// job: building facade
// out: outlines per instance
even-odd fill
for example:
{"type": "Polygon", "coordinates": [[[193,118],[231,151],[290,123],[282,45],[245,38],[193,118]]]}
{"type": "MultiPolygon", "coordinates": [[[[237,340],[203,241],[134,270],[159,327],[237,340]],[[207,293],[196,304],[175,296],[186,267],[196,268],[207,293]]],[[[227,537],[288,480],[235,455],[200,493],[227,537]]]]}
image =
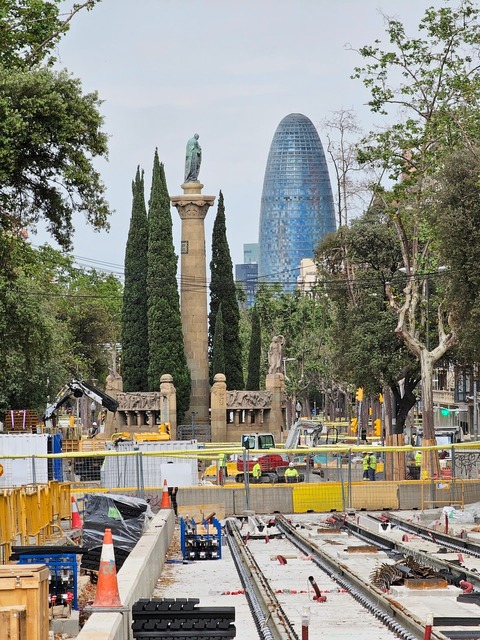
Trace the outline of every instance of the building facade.
{"type": "Polygon", "coordinates": [[[245,293],[245,307],[250,308],[254,305],[256,293],[258,285],[258,252],[259,248],[258,243],[249,243],[243,245],[244,261],[242,264],[235,264],[235,279],[242,287],[245,293]]]}
{"type": "Polygon", "coordinates": [[[296,287],[301,259],[313,257],[315,247],[323,237],[336,230],[334,202],[325,154],[317,131],[310,119],[301,114],[294,113],[285,117],[278,126],[271,144],[265,173],[261,203],[259,238],[259,280],[264,282],[280,283],[284,291],[293,291],[296,287]]]}

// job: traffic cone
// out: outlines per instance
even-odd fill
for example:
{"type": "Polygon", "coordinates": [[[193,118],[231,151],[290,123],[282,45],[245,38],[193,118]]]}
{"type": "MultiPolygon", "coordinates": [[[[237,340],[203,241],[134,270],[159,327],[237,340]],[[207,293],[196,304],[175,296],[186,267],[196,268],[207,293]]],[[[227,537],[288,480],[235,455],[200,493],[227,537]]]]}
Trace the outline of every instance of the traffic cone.
{"type": "Polygon", "coordinates": [[[170,497],[169,497],[167,480],[164,480],[163,490],[162,494],[162,498],[161,502],[160,509],[170,509],[171,507],[170,497]]]}
{"type": "Polygon", "coordinates": [[[95,607],[120,607],[121,603],[119,595],[113,542],[111,528],[105,528],[104,537],[100,561],[95,599],[92,606],[95,607]]]}
{"type": "Polygon", "coordinates": [[[83,525],[80,517],[76,500],[74,496],[71,496],[71,524],[73,529],[81,529],[83,525]]]}

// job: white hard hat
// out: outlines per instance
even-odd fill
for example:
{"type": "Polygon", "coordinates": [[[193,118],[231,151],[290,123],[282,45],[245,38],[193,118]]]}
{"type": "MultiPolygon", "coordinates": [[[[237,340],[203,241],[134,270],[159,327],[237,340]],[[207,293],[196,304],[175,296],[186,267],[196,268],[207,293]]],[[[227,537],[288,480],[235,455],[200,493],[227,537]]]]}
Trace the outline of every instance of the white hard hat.
{"type": "Polygon", "coordinates": [[[97,422],[93,422],[92,425],[93,426],[97,426],[97,422]]]}
{"type": "Polygon", "coordinates": [[[254,456],[253,461],[258,461],[258,459],[259,458],[255,457],[254,456]]]}
{"type": "Polygon", "coordinates": [[[290,462],[289,465],[290,467],[294,467],[294,463],[292,462],[290,462]]]}

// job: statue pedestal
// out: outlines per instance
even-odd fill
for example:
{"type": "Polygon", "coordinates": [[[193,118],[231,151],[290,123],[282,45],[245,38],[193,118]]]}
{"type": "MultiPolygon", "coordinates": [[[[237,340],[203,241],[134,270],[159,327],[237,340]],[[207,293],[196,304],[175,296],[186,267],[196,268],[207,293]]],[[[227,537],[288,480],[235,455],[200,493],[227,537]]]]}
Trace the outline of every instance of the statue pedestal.
{"type": "Polygon", "coordinates": [[[184,183],[182,187],[185,194],[171,197],[171,204],[176,207],[182,222],[181,241],[181,285],[180,289],[182,325],[187,361],[191,377],[191,391],[189,413],[194,413],[196,422],[209,421],[210,394],[208,362],[208,332],[206,259],[204,221],[209,208],[214,204],[215,196],[201,194],[202,184],[196,181],[184,183]]]}
{"type": "Polygon", "coordinates": [[[266,374],[266,390],[272,392],[272,397],[270,415],[269,419],[270,429],[274,434],[277,441],[281,441],[283,433],[285,430],[286,420],[284,404],[285,406],[285,388],[284,375],[282,373],[266,374]]]}

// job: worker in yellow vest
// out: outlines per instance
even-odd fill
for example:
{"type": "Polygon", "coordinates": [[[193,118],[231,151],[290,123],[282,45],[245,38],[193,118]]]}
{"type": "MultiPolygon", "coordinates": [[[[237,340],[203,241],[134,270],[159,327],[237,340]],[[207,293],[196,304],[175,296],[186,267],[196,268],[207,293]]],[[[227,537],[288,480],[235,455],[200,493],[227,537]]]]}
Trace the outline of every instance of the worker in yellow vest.
{"type": "Polygon", "coordinates": [[[365,480],[369,480],[369,476],[368,471],[370,464],[370,460],[368,452],[364,452],[362,462],[363,470],[363,474],[362,479],[365,480]]]}
{"type": "Polygon", "coordinates": [[[285,479],[287,483],[291,483],[300,481],[299,480],[299,475],[297,470],[295,467],[293,462],[289,462],[289,466],[285,471],[285,479]]]}
{"type": "Polygon", "coordinates": [[[262,472],[261,470],[261,466],[258,460],[258,458],[253,458],[254,464],[252,471],[253,478],[253,482],[255,483],[259,483],[260,481],[261,476],[262,472]]]}
{"type": "Polygon", "coordinates": [[[227,454],[223,453],[219,455],[219,482],[222,486],[225,482],[228,474],[227,461],[227,454]]]}
{"type": "Polygon", "coordinates": [[[368,473],[369,479],[370,481],[374,481],[376,480],[376,476],[377,460],[376,455],[373,453],[369,453],[368,458],[369,456],[369,464],[368,473]]]}
{"type": "Polygon", "coordinates": [[[422,453],[421,451],[417,451],[415,454],[415,464],[417,467],[421,467],[422,459],[422,453]]]}

